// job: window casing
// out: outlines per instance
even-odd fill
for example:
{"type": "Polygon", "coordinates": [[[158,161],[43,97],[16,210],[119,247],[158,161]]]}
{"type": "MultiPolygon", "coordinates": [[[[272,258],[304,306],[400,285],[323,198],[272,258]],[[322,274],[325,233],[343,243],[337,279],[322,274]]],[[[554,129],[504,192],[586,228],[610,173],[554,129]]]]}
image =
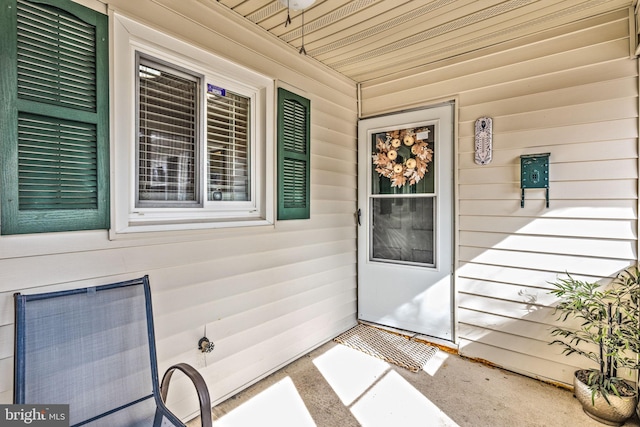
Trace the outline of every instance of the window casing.
{"type": "Polygon", "coordinates": [[[128,79],[130,86],[120,85],[114,89],[114,155],[116,171],[113,178],[117,203],[112,237],[131,232],[177,230],[273,224],[273,207],[274,111],[269,106],[274,104],[274,84],[273,80],[219,58],[214,55],[119,15],[114,15],[114,76],[115,80],[128,79]]]}

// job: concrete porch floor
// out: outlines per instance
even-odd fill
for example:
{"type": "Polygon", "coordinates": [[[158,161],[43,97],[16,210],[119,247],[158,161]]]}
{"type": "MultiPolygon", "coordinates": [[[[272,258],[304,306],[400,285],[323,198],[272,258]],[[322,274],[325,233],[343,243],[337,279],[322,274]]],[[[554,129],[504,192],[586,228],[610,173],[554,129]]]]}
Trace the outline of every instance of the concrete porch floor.
{"type": "MultiPolygon", "coordinates": [[[[328,342],[259,382],[215,407],[213,413],[214,427],[356,427],[406,427],[457,426],[462,427],[563,426],[600,427],[604,425],[588,417],[583,411],[571,391],[440,351],[430,361],[423,372],[413,373],[339,344],[328,342]]],[[[623,426],[640,427],[640,422],[636,415],[623,426]]],[[[199,427],[199,419],[189,422],[188,427],[199,427]]]]}

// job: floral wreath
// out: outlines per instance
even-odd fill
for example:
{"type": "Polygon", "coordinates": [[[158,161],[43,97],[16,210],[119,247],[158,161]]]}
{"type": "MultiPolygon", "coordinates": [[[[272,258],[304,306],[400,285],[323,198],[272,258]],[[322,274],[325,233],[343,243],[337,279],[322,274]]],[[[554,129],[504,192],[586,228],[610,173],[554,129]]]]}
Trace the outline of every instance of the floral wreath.
{"type": "Polygon", "coordinates": [[[385,139],[378,136],[376,146],[377,152],[372,156],[376,171],[379,175],[391,179],[391,187],[401,187],[406,184],[413,185],[423,179],[428,170],[427,166],[433,159],[433,150],[428,147],[428,142],[417,137],[422,132],[429,134],[430,130],[425,128],[423,129],[409,129],[387,132],[385,139]]]}

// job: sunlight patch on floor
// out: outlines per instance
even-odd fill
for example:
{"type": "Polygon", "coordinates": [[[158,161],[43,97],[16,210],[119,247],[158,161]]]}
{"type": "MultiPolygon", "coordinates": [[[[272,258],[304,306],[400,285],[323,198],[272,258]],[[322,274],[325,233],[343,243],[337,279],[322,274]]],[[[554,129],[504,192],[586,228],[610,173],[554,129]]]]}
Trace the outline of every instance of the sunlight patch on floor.
{"type": "Polygon", "coordinates": [[[213,422],[213,427],[237,427],[258,426],[265,427],[269,426],[278,427],[317,427],[290,377],[286,377],[219,419],[213,422]]]}
{"type": "Polygon", "coordinates": [[[383,361],[358,351],[342,345],[337,345],[322,355],[314,359],[313,363],[331,386],[345,406],[349,406],[370,387],[389,369],[390,365],[383,361]]]}
{"type": "Polygon", "coordinates": [[[363,427],[386,427],[390,426],[417,427],[431,426],[454,427],[458,426],[455,422],[396,372],[391,370],[351,407],[352,413],[363,427]]]}
{"type": "Polygon", "coordinates": [[[432,376],[434,376],[449,356],[443,351],[437,351],[429,360],[423,368],[425,372],[432,376]]]}
{"type": "MultiPolygon", "coordinates": [[[[350,410],[363,427],[414,426],[430,426],[457,427],[456,423],[396,372],[386,362],[339,344],[315,359],[314,364],[342,401],[350,410]]],[[[428,374],[433,375],[442,365],[448,356],[439,350],[424,368],[428,374]]]]}

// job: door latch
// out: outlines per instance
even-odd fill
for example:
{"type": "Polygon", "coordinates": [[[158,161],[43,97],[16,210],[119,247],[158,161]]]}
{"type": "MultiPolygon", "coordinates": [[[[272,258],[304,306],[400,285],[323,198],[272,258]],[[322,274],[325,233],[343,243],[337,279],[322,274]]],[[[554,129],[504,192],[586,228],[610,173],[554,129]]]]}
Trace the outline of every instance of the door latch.
{"type": "Polygon", "coordinates": [[[361,209],[358,209],[356,214],[357,218],[357,222],[358,226],[361,226],[361,216],[362,214],[361,209]]]}

